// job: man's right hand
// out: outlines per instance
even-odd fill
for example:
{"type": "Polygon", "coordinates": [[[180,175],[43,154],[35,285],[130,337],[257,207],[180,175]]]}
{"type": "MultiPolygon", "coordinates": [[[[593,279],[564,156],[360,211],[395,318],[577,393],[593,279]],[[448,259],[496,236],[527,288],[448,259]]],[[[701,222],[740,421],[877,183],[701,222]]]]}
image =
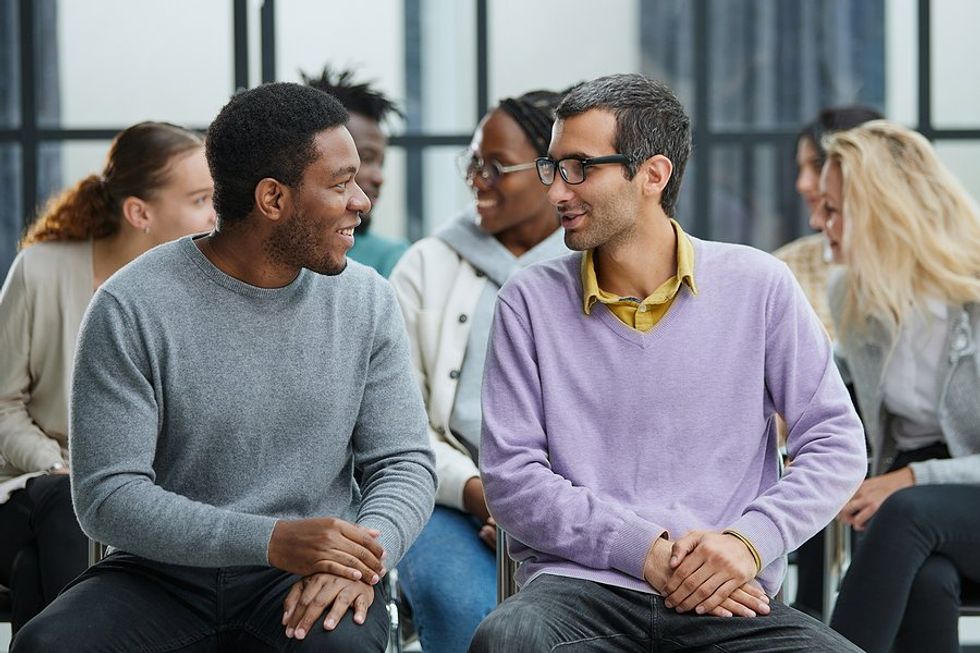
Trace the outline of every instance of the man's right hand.
{"type": "MultiPolygon", "coordinates": [[[[708,614],[719,617],[730,617],[735,616],[754,617],[760,614],[769,614],[769,598],[755,580],[746,583],[736,590],[725,600],[708,614]]],[[[644,564],[644,579],[663,596],[665,586],[673,571],[669,565],[673,542],[665,538],[657,538],[648,551],[644,564]]]]}
{"type": "Polygon", "coordinates": [[[318,573],[325,573],[373,584],[377,583],[386,571],[383,562],[386,553],[377,541],[378,531],[332,517],[295,520],[279,520],[275,525],[269,546],[268,560],[272,566],[300,576],[308,576],[318,573]]]}

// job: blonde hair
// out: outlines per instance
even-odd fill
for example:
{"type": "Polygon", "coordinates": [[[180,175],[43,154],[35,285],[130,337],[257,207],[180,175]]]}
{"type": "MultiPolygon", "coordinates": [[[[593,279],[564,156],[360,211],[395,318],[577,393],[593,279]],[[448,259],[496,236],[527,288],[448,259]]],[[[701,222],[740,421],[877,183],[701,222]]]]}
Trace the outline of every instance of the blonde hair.
{"type": "Polygon", "coordinates": [[[870,315],[879,320],[894,335],[910,309],[923,310],[925,297],[935,297],[953,306],[980,301],[980,210],[964,188],[939,160],[929,142],[917,132],[885,120],[875,120],[855,128],[827,136],[824,141],[829,164],[839,164],[842,172],[844,224],[843,244],[849,270],[841,330],[860,329],[870,315]]]}

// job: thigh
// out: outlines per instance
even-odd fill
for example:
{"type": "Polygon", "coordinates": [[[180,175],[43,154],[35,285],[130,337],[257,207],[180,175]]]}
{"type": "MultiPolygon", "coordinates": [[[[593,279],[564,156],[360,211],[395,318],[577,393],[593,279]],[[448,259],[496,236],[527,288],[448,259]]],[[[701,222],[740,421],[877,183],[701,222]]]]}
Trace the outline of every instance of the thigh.
{"type": "Polygon", "coordinates": [[[217,633],[215,613],[215,570],[185,567],[152,562],[124,553],[114,553],[88,570],[63,591],[61,595],[19,632],[11,649],[14,653],[69,650],[74,651],[137,651],[153,652],[198,650],[212,644],[217,633]]]}
{"type": "Polygon", "coordinates": [[[477,529],[468,516],[456,510],[437,506],[431,518],[411,549],[398,565],[399,583],[412,609],[413,619],[424,649],[451,653],[465,650],[477,626],[496,604],[496,564],[494,552],[479,539],[477,529]]]}
{"type": "Polygon", "coordinates": [[[0,531],[3,535],[0,539],[0,584],[9,587],[12,568],[14,560],[21,549],[33,540],[30,525],[31,502],[27,490],[21,489],[12,493],[6,502],[0,504],[0,531]]]}
{"type": "Polygon", "coordinates": [[[513,651],[546,652],[606,651],[611,652],[645,651],[650,649],[652,595],[584,580],[543,574],[534,579],[516,594],[497,607],[481,624],[474,636],[470,651],[478,652],[509,653],[513,651]]]}
{"type": "Polygon", "coordinates": [[[664,645],[664,650],[683,651],[699,651],[725,653],[787,653],[805,650],[830,653],[861,652],[858,648],[820,622],[801,612],[780,603],[773,602],[770,615],[749,618],[735,617],[723,618],[686,613],[682,615],[664,607],[662,597],[656,597],[656,635],[664,645]]]}
{"type": "Polygon", "coordinates": [[[235,653],[285,651],[328,651],[332,653],[382,653],[387,645],[388,631],[387,599],[381,582],[375,586],[375,595],[364,624],[353,623],[352,611],[348,610],[333,631],[324,630],[322,617],[317,620],[304,640],[288,639],[282,624],[285,596],[299,577],[274,568],[252,567],[223,571],[225,578],[222,584],[225,589],[222,596],[229,630],[234,631],[224,649],[235,653]]]}

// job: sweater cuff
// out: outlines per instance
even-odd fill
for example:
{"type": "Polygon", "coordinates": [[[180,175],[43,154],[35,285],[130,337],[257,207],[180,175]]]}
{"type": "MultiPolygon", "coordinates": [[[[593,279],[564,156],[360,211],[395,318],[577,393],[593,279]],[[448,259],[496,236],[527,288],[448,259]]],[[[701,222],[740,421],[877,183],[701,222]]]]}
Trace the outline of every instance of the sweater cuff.
{"type": "Polygon", "coordinates": [[[620,571],[640,580],[644,580],[644,565],[647,554],[656,539],[666,534],[665,529],[652,523],[633,520],[622,525],[611,538],[608,560],[609,567],[620,571]]]}
{"type": "Polygon", "coordinates": [[[940,483],[935,472],[935,460],[928,460],[919,462],[913,462],[908,465],[912,472],[914,477],[914,481],[915,485],[923,485],[936,484],[940,483]]]}
{"type": "Polygon", "coordinates": [[[787,553],[785,545],[781,534],[775,523],[762,513],[757,511],[750,511],[723,530],[737,532],[752,543],[760,559],[760,568],[764,569],[770,564],[787,553]]]}

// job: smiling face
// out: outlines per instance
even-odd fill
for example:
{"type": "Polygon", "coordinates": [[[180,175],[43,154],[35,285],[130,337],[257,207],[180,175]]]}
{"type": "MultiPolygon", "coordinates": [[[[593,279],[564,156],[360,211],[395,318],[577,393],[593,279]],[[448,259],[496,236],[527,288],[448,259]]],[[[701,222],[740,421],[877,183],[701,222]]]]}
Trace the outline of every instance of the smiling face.
{"type": "Polygon", "coordinates": [[[148,232],[156,245],[191,234],[209,231],[213,228],[216,220],[213,199],[214,186],[202,147],[174,156],[168,166],[167,182],[161,187],[154,189],[151,196],[145,201],[148,232]]]}
{"type": "Polygon", "coordinates": [[[367,196],[373,206],[379,198],[381,189],[384,183],[383,168],[387,143],[387,138],[377,122],[360,113],[351,112],[347,128],[353,138],[360,160],[360,167],[355,180],[367,196]]]}
{"type": "Polygon", "coordinates": [[[843,248],[845,220],[843,201],[843,177],[840,163],[836,161],[828,161],[823,168],[820,180],[820,185],[822,201],[819,211],[822,215],[821,228],[827,240],[833,262],[839,264],[845,263],[846,253],[843,248]]]}
{"type": "MultiPolygon", "coordinates": [[[[533,220],[544,219],[554,225],[554,214],[547,202],[546,189],[539,181],[533,168],[506,173],[492,183],[478,175],[472,178],[471,188],[475,196],[479,227],[485,232],[497,236],[533,220]]],[[[473,136],[470,149],[474,156],[481,158],[487,166],[494,161],[505,167],[533,162],[537,156],[537,152],[524,132],[513,118],[504,111],[497,109],[488,114],[480,123],[473,136]]]]}
{"type": "Polygon", "coordinates": [[[370,201],[354,180],[360,165],[353,139],[347,129],[341,126],[319,132],[313,139],[317,157],[304,171],[300,184],[290,192],[292,211],[274,229],[265,246],[273,260],[289,266],[304,267],[321,274],[336,275],[346,268],[346,253],[354,244],[354,230],[360,222],[359,214],[370,210],[370,201]]]}
{"type": "MultiPolygon", "coordinates": [[[[570,249],[582,251],[606,245],[615,246],[628,242],[634,233],[640,210],[640,199],[637,187],[638,176],[631,180],[625,178],[623,165],[615,164],[588,167],[582,184],[568,185],[558,174],[548,191],[548,199],[558,210],[566,244],[570,249]]],[[[616,117],[611,111],[594,109],[556,121],[548,156],[557,161],[565,157],[591,158],[617,153],[613,145],[616,131],[616,117]]]]}

